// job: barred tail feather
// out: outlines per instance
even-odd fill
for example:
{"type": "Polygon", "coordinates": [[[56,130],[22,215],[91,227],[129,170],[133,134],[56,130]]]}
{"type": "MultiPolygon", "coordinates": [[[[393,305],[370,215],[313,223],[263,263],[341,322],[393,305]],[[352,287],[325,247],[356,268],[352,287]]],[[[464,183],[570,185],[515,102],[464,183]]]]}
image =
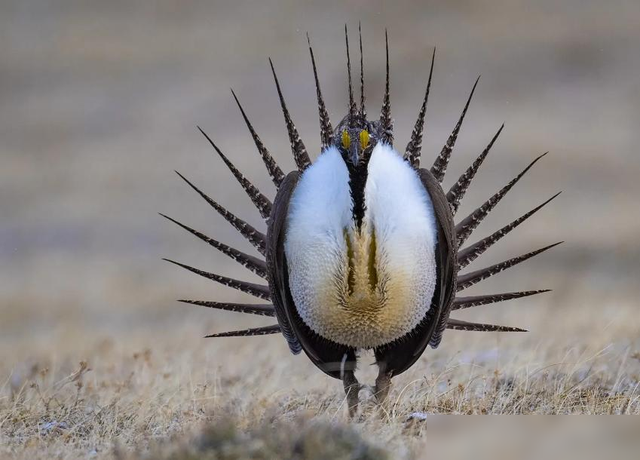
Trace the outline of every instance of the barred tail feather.
{"type": "Polygon", "coordinates": [[[559,192],[538,206],[514,221],[495,232],[491,235],[481,240],[470,246],[463,249],[458,252],[458,265],[460,269],[464,268],[482,254],[489,248],[509,233],[559,195],[562,192],[559,192]]]}
{"type": "Polygon", "coordinates": [[[390,84],[389,61],[389,47],[387,30],[385,28],[385,39],[386,61],[386,67],[385,90],[383,98],[383,103],[380,116],[380,139],[384,142],[390,145],[393,145],[393,121],[391,117],[390,96],[390,84]]]}
{"type": "Polygon", "coordinates": [[[235,93],[232,89],[231,92],[241,113],[247,127],[262,158],[269,175],[277,188],[279,187],[285,176],[282,170],[277,164],[261,140],[248,118],[235,93]]]}
{"type": "Polygon", "coordinates": [[[426,90],[418,116],[412,132],[410,141],[407,146],[404,157],[415,169],[419,167],[424,127],[424,122],[431,84],[436,50],[434,47],[426,90]]]}
{"type": "Polygon", "coordinates": [[[209,301],[205,301],[181,299],[179,302],[210,308],[233,312],[257,315],[262,316],[275,317],[275,311],[273,305],[269,304],[251,304],[229,303],[209,301]]]}
{"type": "Polygon", "coordinates": [[[212,199],[199,189],[176,170],[176,174],[180,177],[206,201],[211,206],[240,233],[264,256],[266,253],[266,235],[265,235],[246,222],[240,219],[212,199]]]}
{"type": "Polygon", "coordinates": [[[455,228],[458,241],[458,247],[461,247],[462,245],[482,221],[495,207],[513,187],[533,166],[536,163],[548,153],[548,151],[536,158],[519,174],[505,186],[463,220],[457,224],[455,228]]]}
{"type": "Polygon", "coordinates": [[[527,330],[519,328],[513,327],[479,323],[469,322],[458,320],[450,318],[447,323],[446,327],[447,329],[465,331],[492,332],[528,332],[527,330]]]}
{"type": "Polygon", "coordinates": [[[307,32],[307,38],[314,76],[315,82],[320,125],[321,148],[324,149],[331,144],[333,129],[331,123],[325,104],[322,94],[317,71],[315,59],[309,36],[307,32]]]}
{"type": "Polygon", "coordinates": [[[164,260],[201,276],[219,283],[226,286],[249,294],[256,297],[266,300],[270,300],[270,291],[268,286],[242,281],[208,272],[177,262],[170,259],[164,258],[164,260]]]}
{"type": "Polygon", "coordinates": [[[550,292],[549,288],[542,290],[536,290],[515,292],[496,294],[461,297],[456,297],[452,307],[452,311],[486,305],[535,295],[543,293],[550,292]]]}
{"type": "Polygon", "coordinates": [[[561,241],[553,244],[511,259],[490,266],[485,268],[462,275],[459,275],[457,281],[457,292],[468,288],[476,284],[481,281],[486,279],[514,266],[544,252],[562,243],[561,241]]]}
{"type": "Polygon", "coordinates": [[[270,216],[272,205],[271,201],[256,188],[233,164],[221,151],[205,132],[198,126],[198,129],[212,146],[240,184],[243,188],[260,213],[264,220],[270,216]]]}
{"type": "Polygon", "coordinates": [[[270,58],[269,61],[276,86],[289,138],[292,151],[296,165],[300,171],[304,171],[311,163],[309,156],[306,149],[292,120],[286,105],[274,67],[272,60],[270,58]]]}
{"type": "Polygon", "coordinates": [[[265,280],[267,276],[266,262],[253,256],[249,255],[229,246],[219,242],[190,227],[189,227],[170,217],[161,213],[158,213],[163,217],[179,226],[213,247],[237,262],[244,266],[251,271],[265,280]]]}
{"type": "Polygon", "coordinates": [[[226,332],[208,335],[204,338],[235,337],[259,336],[280,333],[280,325],[274,325],[256,328],[252,328],[243,330],[226,332]]]}
{"type": "Polygon", "coordinates": [[[459,205],[465,194],[469,186],[473,180],[479,168],[484,161],[490,150],[504,128],[504,123],[491,140],[489,144],[467,170],[461,175],[456,183],[450,189],[446,196],[451,208],[452,214],[455,215],[458,209],[459,205]]]}
{"type": "Polygon", "coordinates": [[[357,107],[355,102],[352,83],[350,54],[348,34],[347,26],[345,23],[345,33],[346,53],[347,61],[348,83],[349,109],[349,113],[352,118],[356,116],[357,112],[357,107]]]}
{"type": "Polygon", "coordinates": [[[361,22],[358,26],[359,34],[359,39],[360,61],[360,115],[364,118],[366,118],[365,99],[364,79],[363,56],[362,36],[361,27],[361,22]]]}
{"type": "Polygon", "coordinates": [[[474,84],[470,94],[459,119],[440,154],[436,159],[431,169],[431,172],[438,181],[442,183],[446,172],[452,151],[454,147],[472,98],[480,78],[479,76],[474,84]]]}

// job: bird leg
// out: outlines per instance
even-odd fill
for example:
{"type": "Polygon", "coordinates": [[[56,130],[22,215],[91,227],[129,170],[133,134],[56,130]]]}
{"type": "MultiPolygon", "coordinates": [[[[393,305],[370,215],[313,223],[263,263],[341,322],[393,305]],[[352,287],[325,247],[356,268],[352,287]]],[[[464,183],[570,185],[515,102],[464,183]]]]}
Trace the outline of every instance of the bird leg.
{"type": "Polygon", "coordinates": [[[357,414],[359,399],[359,393],[361,386],[356,377],[355,372],[357,364],[357,355],[352,351],[344,354],[340,366],[340,378],[342,379],[346,396],[349,416],[353,417],[357,414]]]}
{"type": "Polygon", "coordinates": [[[343,372],[343,383],[347,401],[349,416],[353,417],[357,414],[359,399],[359,393],[361,386],[357,379],[353,370],[347,370],[343,372]]]}
{"type": "Polygon", "coordinates": [[[386,362],[380,361],[378,363],[379,369],[379,373],[376,379],[374,394],[378,403],[381,407],[386,409],[386,401],[390,390],[391,384],[392,372],[387,370],[386,362]]]}

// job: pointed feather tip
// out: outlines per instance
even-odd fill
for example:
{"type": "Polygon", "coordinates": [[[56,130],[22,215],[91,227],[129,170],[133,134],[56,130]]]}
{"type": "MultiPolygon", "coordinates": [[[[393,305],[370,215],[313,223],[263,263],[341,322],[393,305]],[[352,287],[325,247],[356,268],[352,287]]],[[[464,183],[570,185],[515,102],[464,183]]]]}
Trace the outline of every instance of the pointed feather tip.
{"type": "Polygon", "coordinates": [[[174,219],[160,212],[158,212],[159,215],[164,218],[180,226],[184,226],[181,223],[174,219]]]}
{"type": "MultiPolygon", "coordinates": [[[[251,131],[252,131],[253,131],[253,127],[252,127],[246,114],[233,88],[229,88],[235,101],[238,107],[245,122],[251,131]]],[[[252,132],[252,136],[253,136],[253,132],[252,132]]]]}
{"type": "Polygon", "coordinates": [[[188,184],[193,187],[195,188],[191,182],[184,176],[179,172],[176,170],[173,171],[183,180],[188,184]]]}
{"type": "Polygon", "coordinates": [[[200,132],[206,139],[221,157],[226,158],[221,151],[208,135],[203,130],[200,126],[197,126],[197,128],[200,132]]]}

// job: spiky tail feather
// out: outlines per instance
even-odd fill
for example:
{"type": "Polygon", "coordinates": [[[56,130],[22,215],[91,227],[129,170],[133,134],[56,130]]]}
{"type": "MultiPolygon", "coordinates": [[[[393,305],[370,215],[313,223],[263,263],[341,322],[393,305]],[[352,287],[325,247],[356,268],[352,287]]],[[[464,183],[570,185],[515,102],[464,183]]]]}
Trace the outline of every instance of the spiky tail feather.
{"type": "Polygon", "coordinates": [[[442,150],[440,154],[436,159],[431,169],[431,173],[441,184],[444,179],[447,167],[450,159],[451,153],[454,147],[462,125],[471,101],[480,78],[479,76],[474,84],[470,94],[457,123],[442,150]]]}
{"type": "Polygon", "coordinates": [[[243,330],[225,332],[221,333],[213,334],[205,336],[205,338],[235,337],[259,336],[280,333],[280,326],[276,324],[276,325],[255,328],[251,328],[243,330]]]}

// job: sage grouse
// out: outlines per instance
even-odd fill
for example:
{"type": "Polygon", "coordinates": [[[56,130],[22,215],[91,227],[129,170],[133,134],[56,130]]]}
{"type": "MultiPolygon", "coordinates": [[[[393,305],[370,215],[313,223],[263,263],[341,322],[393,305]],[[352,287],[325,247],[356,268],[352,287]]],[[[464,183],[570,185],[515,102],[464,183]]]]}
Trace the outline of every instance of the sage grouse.
{"type": "Polygon", "coordinates": [[[476,271],[458,273],[484,252],[552,200],[554,196],[486,238],[465,246],[467,239],[486,216],[543,155],[533,160],[525,169],[469,215],[458,221],[453,220],[462,198],[503,128],[499,129],[484,150],[447,192],[441,186],[454,145],[478,81],[474,85],[451,135],[430,168],[420,167],[422,136],[435,56],[434,48],[426,89],[416,122],[403,155],[394,146],[389,87],[389,52],[386,38],[386,81],[380,118],[368,120],[365,109],[362,40],[360,33],[360,101],[355,101],[352,86],[348,36],[345,28],[349,105],[348,114],[333,128],[322,96],[314,55],[308,38],[319,112],[321,145],[320,154],[313,163],[292,120],[271,60],[271,67],[297,170],[285,174],[262,142],[233,91],[233,95],[277,192],[272,202],[241,173],[206,134],[202,133],[247,193],[267,224],[266,234],[240,219],[179,174],[182,179],[255,247],[262,257],[246,254],[164,215],[170,220],[267,281],[264,285],[229,278],[165,259],[191,272],[271,303],[267,304],[245,304],[192,300],[182,302],[228,311],[274,317],[278,323],[264,327],[213,334],[206,337],[240,337],[282,333],[294,355],[302,351],[326,375],[342,380],[350,413],[356,413],[360,386],[354,375],[359,350],[373,350],[379,370],[373,394],[381,404],[388,395],[391,378],[404,372],[417,361],[427,346],[437,348],[445,330],[521,332],[519,328],[468,322],[449,317],[452,311],[539,294],[546,289],[461,297],[458,293],[559,244],[553,244],[476,271]]]}

